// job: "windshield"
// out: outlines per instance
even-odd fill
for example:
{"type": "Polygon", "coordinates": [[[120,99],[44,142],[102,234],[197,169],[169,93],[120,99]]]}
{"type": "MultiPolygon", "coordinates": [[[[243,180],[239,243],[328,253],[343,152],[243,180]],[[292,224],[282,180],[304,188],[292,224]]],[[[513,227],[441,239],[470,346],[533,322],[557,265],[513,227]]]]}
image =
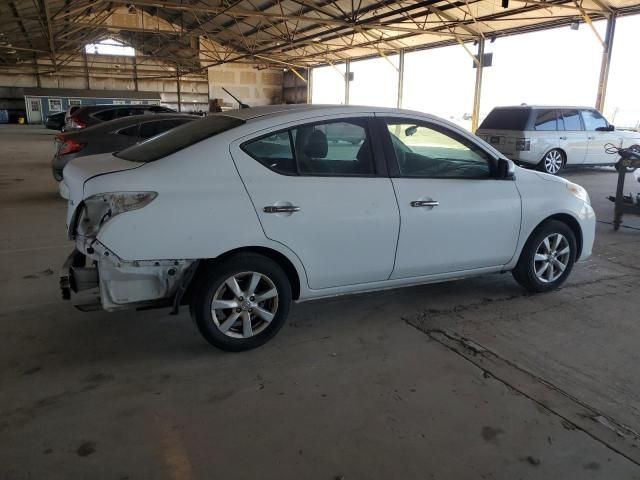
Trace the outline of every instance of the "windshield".
{"type": "Polygon", "coordinates": [[[114,155],[119,158],[130,161],[146,163],[160,159],[194,144],[245,123],[243,120],[224,115],[212,115],[174,128],[162,134],[118,152],[114,155]]]}
{"type": "Polygon", "coordinates": [[[479,129],[488,129],[515,130],[522,131],[526,130],[531,110],[530,108],[497,108],[492,110],[481,124],[479,129]]]}

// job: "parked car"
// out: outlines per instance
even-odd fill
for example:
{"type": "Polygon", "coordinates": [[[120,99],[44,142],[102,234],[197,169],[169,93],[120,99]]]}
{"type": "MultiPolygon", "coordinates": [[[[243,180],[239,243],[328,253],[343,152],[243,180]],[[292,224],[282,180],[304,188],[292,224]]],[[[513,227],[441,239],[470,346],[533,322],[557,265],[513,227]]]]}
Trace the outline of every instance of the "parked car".
{"type": "Polygon", "coordinates": [[[65,112],[58,112],[47,116],[45,123],[45,126],[47,129],[60,130],[64,127],[65,112]]]}
{"type": "Polygon", "coordinates": [[[171,114],[163,113],[157,114],[137,115],[101,123],[85,129],[58,134],[56,138],[56,151],[52,160],[52,169],[54,178],[58,181],[62,180],[64,166],[70,161],[75,158],[102,153],[112,152],[124,149],[143,140],[156,136],[180,125],[198,119],[194,116],[186,114],[171,114]]]}
{"type": "Polygon", "coordinates": [[[67,117],[65,126],[66,130],[76,130],[86,128],[97,124],[103,122],[134,115],[140,115],[158,113],[177,113],[169,108],[157,105],[115,105],[101,105],[83,106],[74,111],[71,115],[67,117]]]}
{"type": "Polygon", "coordinates": [[[212,344],[225,350],[244,350],[261,345],[275,335],[286,320],[292,300],[298,301],[447,280],[488,273],[512,271],[515,279],[531,292],[545,292],[563,285],[576,261],[590,257],[595,231],[595,216],[585,189],[564,179],[517,167],[497,150],[454,124],[426,114],[401,110],[366,107],[293,105],[251,108],[214,114],[119,152],[77,159],[66,165],[64,179],[70,193],[66,224],[77,249],[68,258],[61,281],[63,296],[99,287],[101,304],[82,307],[110,310],[147,307],[188,305],[202,335],[212,344]],[[360,130],[363,140],[356,145],[333,141],[330,135],[341,127],[360,130]]]}
{"type": "Polygon", "coordinates": [[[588,107],[544,106],[510,106],[494,108],[482,123],[475,133],[512,160],[525,165],[534,166],[547,173],[555,175],[566,165],[613,165],[619,160],[618,156],[606,154],[604,146],[609,143],[619,147],[628,147],[640,145],[640,133],[616,130],[597,110],[588,107]]]}

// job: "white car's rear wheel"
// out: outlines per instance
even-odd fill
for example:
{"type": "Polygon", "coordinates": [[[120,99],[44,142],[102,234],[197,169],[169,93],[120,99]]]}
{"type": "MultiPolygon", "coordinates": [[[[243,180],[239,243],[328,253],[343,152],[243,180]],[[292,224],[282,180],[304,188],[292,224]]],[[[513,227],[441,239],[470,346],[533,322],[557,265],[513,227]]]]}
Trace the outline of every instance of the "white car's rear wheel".
{"type": "Polygon", "coordinates": [[[558,149],[553,149],[546,153],[542,160],[540,164],[540,169],[545,172],[553,175],[557,175],[564,165],[565,161],[563,152],[558,149]]]}
{"type": "Polygon", "coordinates": [[[196,289],[192,307],[192,313],[199,330],[208,342],[221,349],[232,351],[246,350],[260,346],[273,337],[286,321],[291,301],[291,286],[285,273],[273,260],[258,254],[246,253],[234,256],[210,268],[205,274],[198,277],[200,284],[196,289]]]}

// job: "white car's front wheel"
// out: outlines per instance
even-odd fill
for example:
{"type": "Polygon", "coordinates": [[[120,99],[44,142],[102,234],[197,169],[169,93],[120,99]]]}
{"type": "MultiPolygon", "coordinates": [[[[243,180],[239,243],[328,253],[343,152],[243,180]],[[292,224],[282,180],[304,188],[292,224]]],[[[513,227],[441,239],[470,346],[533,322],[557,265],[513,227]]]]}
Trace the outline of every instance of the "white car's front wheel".
{"type": "Polygon", "coordinates": [[[262,255],[251,253],[242,253],[229,258],[218,264],[211,267],[196,279],[200,284],[196,287],[191,311],[198,329],[208,342],[221,349],[231,351],[240,351],[255,348],[265,343],[275,335],[286,321],[292,298],[291,286],[285,273],[276,262],[262,255]]]}
{"type": "Polygon", "coordinates": [[[557,175],[564,165],[565,161],[564,155],[562,151],[558,149],[553,149],[546,153],[542,160],[540,164],[540,169],[546,173],[553,175],[557,175]]]}
{"type": "Polygon", "coordinates": [[[575,235],[568,225],[557,220],[547,220],[537,227],[526,242],[521,253],[518,263],[512,273],[515,279],[530,292],[538,293],[553,290],[561,286],[568,277],[574,265],[577,255],[577,244],[575,235]]]}

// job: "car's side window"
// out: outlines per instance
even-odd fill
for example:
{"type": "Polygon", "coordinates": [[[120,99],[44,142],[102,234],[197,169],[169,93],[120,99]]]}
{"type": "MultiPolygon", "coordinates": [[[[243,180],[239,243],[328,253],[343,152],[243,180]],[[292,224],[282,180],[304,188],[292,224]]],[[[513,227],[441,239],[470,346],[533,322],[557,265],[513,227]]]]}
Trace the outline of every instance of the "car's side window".
{"type": "Polygon", "coordinates": [[[586,131],[597,131],[595,130],[606,131],[608,128],[608,123],[605,118],[600,115],[597,111],[591,110],[582,110],[582,116],[584,123],[586,131]]]}
{"type": "Polygon", "coordinates": [[[246,143],[241,147],[244,151],[263,165],[268,168],[278,173],[286,175],[296,175],[297,171],[292,148],[293,140],[291,130],[279,132],[246,143]]]}
{"type": "Polygon", "coordinates": [[[534,124],[534,131],[554,131],[558,129],[556,119],[556,111],[553,109],[542,109],[536,111],[536,116],[534,124]]]}
{"type": "Polygon", "coordinates": [[[580,112],[576,109],[566,109],[562,111],[564,123],[564,129],[568,131],[580,131],[584,130],[580,117],[580,112]]]}
{"type": "Polygon", "coordinates": [[[345,120],[307,125],[303,125],[292,130],[292,139],[295,150],[295,157],[300,175],[374,175],[375,171],[371,147],[365,123],[359,120],[345,120]]]}
{"type": "Polygon", "coordinates": [[[245,143],[241,147],[245,152],[269,169],[285,175],[361,176],[376,175],[370,142],[365,121],[356,119],[343,120],[301,125],[287,130],[274,133],[245,143]]]}
{"type": "Polygon", "coordinates": [[[397,121],[393,119],[386,119],[387,124],[401,176],[410,177],[437,178],[489,178],[491,173],[491,167],[488,154],[477,145],[459,135],[440,126],[407,120],[397,121]]]}

